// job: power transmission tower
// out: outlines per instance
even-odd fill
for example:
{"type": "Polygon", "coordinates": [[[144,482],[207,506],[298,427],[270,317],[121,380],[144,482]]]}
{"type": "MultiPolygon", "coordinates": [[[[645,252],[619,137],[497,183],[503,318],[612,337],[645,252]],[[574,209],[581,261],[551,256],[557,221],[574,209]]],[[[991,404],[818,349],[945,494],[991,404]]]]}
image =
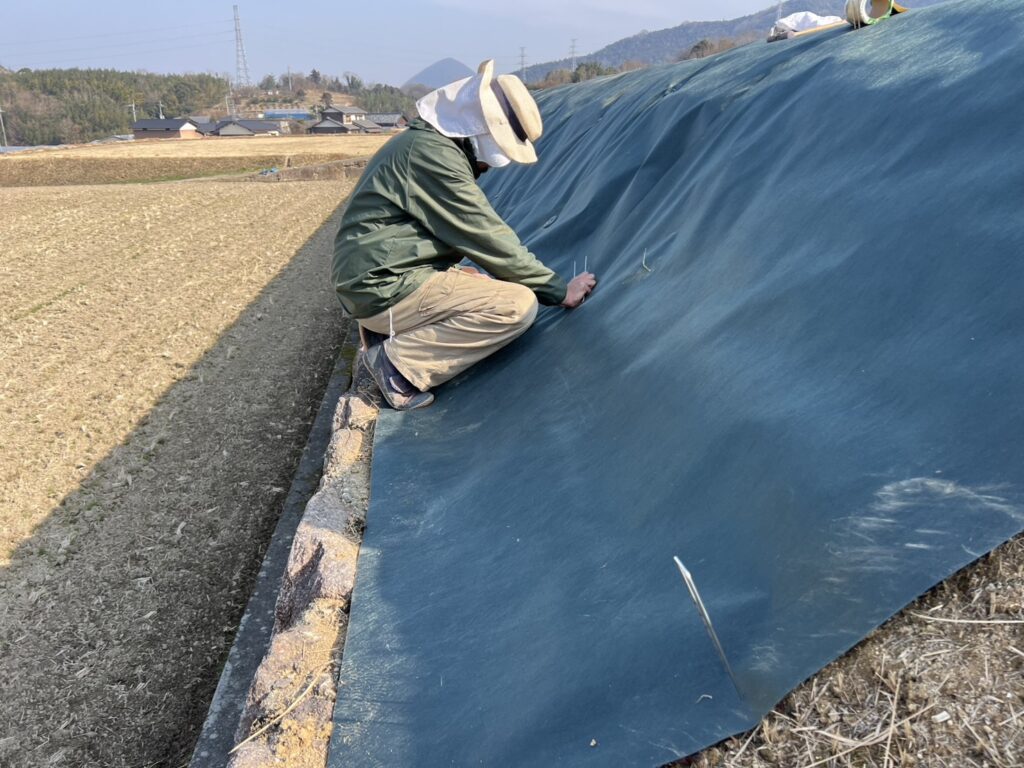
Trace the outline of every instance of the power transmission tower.
{"type": "Polygon", "coordinates": [[[570,52],[571,66],[571,71],[575,72],[576,66],[576,40],[574,37],[572,40],[570,52]]]}
{"type": "Polygon", "coordinates": [[[248,87],[252,85],[249,73],[242,35],[238,5],[233,5],[234,15],[236,50],[236,74],[235,87],[248,87]]]}
{"type": "Polygon", "coordinates": [[[0,107],[0,139],[2,139],[2,143],[0,146],[7,147],[8,145],[5,127],[3,121],[3,111],[0,107]]]}
{"type": "Polygon", "coordinates": [[[133,124],[137,122],[137,118],[136,105],[134,101],[133,102],[124,106],[130,107],[132,112],[133,118],[133,124]]]}
{"type": "Polygon", "coordinates": [[[777,16],[776,21],[780,20],[782,17],[782,12],[783,0],[779,0],[777,10],[777,16]]]}
{"type": "Polygon", "coordinates": [[[164,119],[164,114],[162,108],[162,101],[158,101],[158,113],[159,119],[163,120],[164,119]]]}
{"type": "Polygon", "coordinates": [[[525,72],[526,60],[525,47],[521,47],[520,60],[520,78],[525,84],[525,72]]]}

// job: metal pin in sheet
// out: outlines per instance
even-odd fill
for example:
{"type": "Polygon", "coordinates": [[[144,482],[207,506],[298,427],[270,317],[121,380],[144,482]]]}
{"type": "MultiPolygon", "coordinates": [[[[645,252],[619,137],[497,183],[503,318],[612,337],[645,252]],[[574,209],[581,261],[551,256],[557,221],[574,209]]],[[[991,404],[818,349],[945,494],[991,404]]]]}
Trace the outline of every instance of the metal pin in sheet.
{"type": "Polygon", "coordinates": [[[697,589],[693,577],[676,555],[674,560],[693,601],[700,615],[706,630],[737,693],[743,698],[742,693],[716,633],[708,613],[697,589]]]}
{"type": "MultiPolygon", "coordinates": [[[[584,272],[585,274],[588,270],[588,255],[585,254],[584,265],[584,272]]],[[[586,300],[586,296],[584,296],[581,300],[581,306],[586,300]]]]}

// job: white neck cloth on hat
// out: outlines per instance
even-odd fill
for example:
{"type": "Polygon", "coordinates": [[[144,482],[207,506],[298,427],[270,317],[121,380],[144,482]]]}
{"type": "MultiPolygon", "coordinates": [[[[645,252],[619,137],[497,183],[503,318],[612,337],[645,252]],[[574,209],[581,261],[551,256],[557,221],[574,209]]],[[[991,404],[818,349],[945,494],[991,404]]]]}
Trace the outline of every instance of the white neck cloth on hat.
{"type": "Polygon", "coordinates": [[[503,167],[513,162],[501,149],[490,133],[470,137],[474,151],[479,161],[483,162],[492,167],[498,168],[503,167]]]}
{"type": "Polygon", "coordinates": [[[452,83],[427,94],[415,103],[420,116],[443,135],[453,138],[470,137],[478,160],[494,167],[502,167],[511,163],[511,159],[504,153],[491,135],[483,115],[480,99],[481,74],[452,83]]]}
{"type": "Polygon", "coordinates": [[[462,138],[488,133],[488,127],[484,117],[480,99],[482,75],[477,75],[452,83],[427,94],[415,103],[420,116],[444,136],[462,138]]]}

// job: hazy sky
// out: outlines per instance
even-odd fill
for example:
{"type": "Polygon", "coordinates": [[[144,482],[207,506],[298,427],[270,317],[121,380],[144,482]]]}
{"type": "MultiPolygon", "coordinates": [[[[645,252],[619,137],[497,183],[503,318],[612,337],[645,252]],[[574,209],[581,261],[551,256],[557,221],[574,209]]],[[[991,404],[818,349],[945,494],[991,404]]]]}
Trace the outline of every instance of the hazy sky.
{"type": "MultiPolygon", "coordinates": [[[[449,55],[473,67],[485,58],[496,58],[499,69],[509,71],[518,67],[520,46],[525,46],[528,65],[568,56],[572,37],[577,39],[577,52],[584,54],[643,29],[656,30],[686,21],[731,18],[773,5],[772,0],[521,0],[508,3],[483,0],[360,0],[307,0],[300,2],[240,0],[239,7],[250,75],[255,82],[267,73],[280,74],[290,65],[294,71],[308,72],[312,67],[331,75],[352,71],[368,81],[402,84],[420,69],[449,55]]],[[[232,3],[195,0],[90,3],[78,0],[0,0],[0,64],[10,69],[60,67],[142,69],[154,72],[211,72],[235,74],[235,53],[232,3]]]]}

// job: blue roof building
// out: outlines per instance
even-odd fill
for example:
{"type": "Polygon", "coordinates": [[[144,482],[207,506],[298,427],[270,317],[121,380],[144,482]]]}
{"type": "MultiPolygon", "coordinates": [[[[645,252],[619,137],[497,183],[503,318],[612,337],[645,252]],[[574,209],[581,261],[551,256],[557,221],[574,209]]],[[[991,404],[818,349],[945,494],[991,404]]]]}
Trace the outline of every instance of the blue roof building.
{"type": "Polygon", "coordinates": [[[311,113],[304,110],[272,109],[264,111],[263,119],[268,120],[312,120],[315,116],[311,113]]]}

